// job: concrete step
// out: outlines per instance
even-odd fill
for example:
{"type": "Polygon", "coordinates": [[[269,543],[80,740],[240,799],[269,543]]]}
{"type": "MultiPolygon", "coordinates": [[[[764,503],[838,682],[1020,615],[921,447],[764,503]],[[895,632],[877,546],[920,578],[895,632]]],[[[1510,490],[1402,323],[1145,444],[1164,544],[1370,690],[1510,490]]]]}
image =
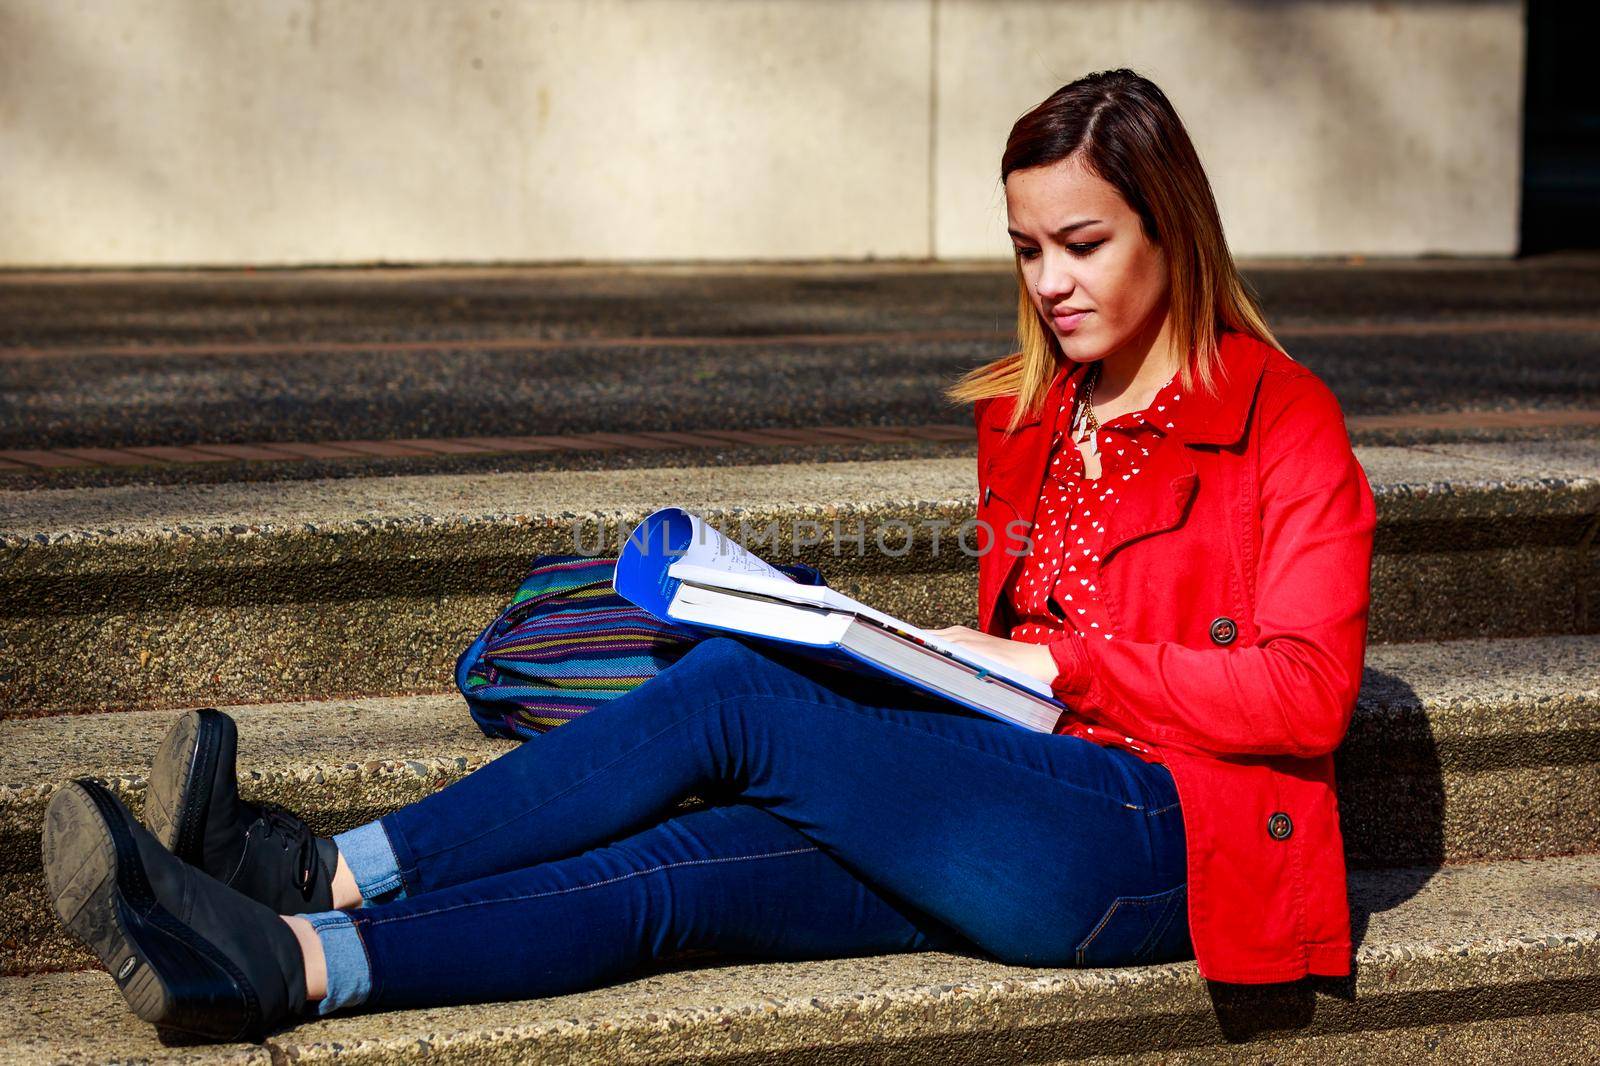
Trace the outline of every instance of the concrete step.
{"type": "Polygon", "coordinates": [[[107,975],[100,971],[0,979],[0,1064],[173,1061],[200,1063],[602,1062],[837,1063],[1139,1061],[1409,1061],[1415,1057],[1466,1063],[1503,1061],[1507,1048],[1549,1063],[1593,1062],[1600,1053],[1600,855],[1357,873],[1352,879],[1352,910],[1359,941],[1354,978],[1346,981],[1263,987],[1207,986],[1191,963],[1106,970],[1009,968],[974,956],[932,953],[807,962],[745,962],[723,959],[663,964],[604,989],[538,1000],[328,1018],[289,1028],[259,1045],[166,1048],[127,1010],[107,975]]]}
{"type": "MultiPolygon", "coordinates": [[[[1338,755],[1342,821],[1352,866],[1380,867],[1564,854],[1594,850],[1600,831],[1600,635],[1375,646],[1369,653],[1363,692],[1347,742],[1338,755]]],[[[283,804],[303,814],[324,834],[348,828],[420,798],[517,745],[483,737],[456,696],[427,696],[229,708],[241,725],[241,767],[246,795],[283,804]]],[[[175,712],[151,711],[0,722],[0,895],[9,900],[0,918],[5,971],[86,966],[92,962],[50,917],[39,869],[39,837],[44,809],[54,788],[77,775],[103,778],[135,811],[142,809],[149,760],[175,712]]]]}
{"type": "Polygon", "coordinates": [[[1478,639],[1369,646],[1358,706],[1336,760],[1342,827],[1351,866],[1380,867],[1587,852],[1600,845],[1600,634],[1538,638],[1478,639]]]}
{"type": "MultiPolygon", "coordinates": [[[[81,489],[0,494],[0,716],[447,691],[455,656],[508,598],[535,554],[599,549],[602,527],[612,534],[664,503],[696,508],[734,537],[771,532],[766,555],[814,563],[840,588],[921,625],[973,622],[976,559],[948,532],[974,516],[975,474],[971,458],[816,464],[303,481],[294,483],[81,489]],[[898,521],[918,532],[907,551],[898,521]],[[880,553],[873,541],[878,532],[896,556],[880,553]]],[[[1371,640],[1383,641],[1592,632],[1599,626],[1600,558],[1591,548],[1600,515],[1600,444],[1578,441],[1360,448],[1379,506],[1371,640]]]]}

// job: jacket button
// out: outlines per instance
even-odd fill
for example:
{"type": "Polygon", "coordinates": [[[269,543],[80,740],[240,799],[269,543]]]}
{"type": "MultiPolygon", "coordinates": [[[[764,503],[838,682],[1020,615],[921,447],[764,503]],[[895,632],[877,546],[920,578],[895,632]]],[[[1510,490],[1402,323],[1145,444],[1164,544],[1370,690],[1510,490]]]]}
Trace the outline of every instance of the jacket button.
{"type": "Polygon", "coordinates": [[[1210,626],[1210,636],[1214,643],[1221,646],[1227,645],[1233,642],[1237,635],[1237,627],[1235,622],[1230,618],[1223,616],[1213,620],[1210,626]]]}
{"type": "Polygon", "coordinates": [[[1280,812],[1275,812],[1268,818],[1267,827],[1269,834],[1273,839],[1281,841],[1289,838],[1293,831],[1292,821],[1286,813],[1280,812]]]}
{"type": "Polygon", "coordinates": [[[988,505],[992,497],[992,487],[986,487],[983,496],[983,504],[988,505]]]}

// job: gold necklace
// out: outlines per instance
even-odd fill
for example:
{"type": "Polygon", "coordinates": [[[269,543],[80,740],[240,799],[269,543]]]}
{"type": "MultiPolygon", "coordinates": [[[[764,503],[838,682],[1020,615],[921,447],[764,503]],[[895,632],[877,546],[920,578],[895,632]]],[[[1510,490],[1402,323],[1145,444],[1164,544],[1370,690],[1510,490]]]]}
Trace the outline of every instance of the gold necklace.
{"type": "Polygon", "coordinates": [[[1101,426],[1094,414],[1092,406],[1092,397],[1095,385],[1098,380],[1101,364],[1097,361],[1092,367],[1085,383],[1082,401],[1084,414],[1090,431],[1097,433],[1101,426]]]}
{"type": "MultiPolygon", "coordinates": [[[[1094,388],[1099,376],[1102,363],[1097,360],[1086,373],[1081,396],[1079,400],[1081,413],[1090,434],[1097,435],[1101,426],[1092,409],[1092,399],[1094,388]]],[[[1178,376],[1176,370],[1157,390],[1157,394],[1178,376]]],[[[1085,439],[1080,435],[1079,440],[1085,439]]],[[[1098,451],[1097,447],[1093,450],[1098,451]]]]}
{"type": "Polygon", "coordinates": [[[1100,424],[1094,414],[1092,407],[1092,396],[1095,384],[1098,379],[1101,363],[1095,362],[1086,373],[1084,385],[1079,400],[1079,409],[1087,430],[1087,434],[1080,433],[1075,440],[1081,442],[1087,439],[1091,445],[1091,453],[1098,454],[1097,440],[1100,424]]]}

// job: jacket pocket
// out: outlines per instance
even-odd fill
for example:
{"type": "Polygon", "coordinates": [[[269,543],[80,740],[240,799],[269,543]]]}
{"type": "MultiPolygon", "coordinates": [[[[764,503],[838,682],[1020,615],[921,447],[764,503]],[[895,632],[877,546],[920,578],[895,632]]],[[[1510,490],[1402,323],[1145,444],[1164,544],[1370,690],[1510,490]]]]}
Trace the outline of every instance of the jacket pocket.
{"type": "Polygon", "coordinates": [[[1076,961],[1079,966],[1107,967],[1169,961],[1189,957],[1192,952],[1187,926],[1187,886],[1186,882],[1168,891],[1146,896],[1117,897],[1076,950],[1076,961]]]}

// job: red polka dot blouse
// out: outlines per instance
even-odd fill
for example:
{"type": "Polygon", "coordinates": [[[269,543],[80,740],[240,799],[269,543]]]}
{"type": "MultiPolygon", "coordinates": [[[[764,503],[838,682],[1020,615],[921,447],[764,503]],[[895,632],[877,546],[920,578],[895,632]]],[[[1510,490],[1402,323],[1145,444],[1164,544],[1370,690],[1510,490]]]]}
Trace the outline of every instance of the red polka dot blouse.
{"type": "Polygon", "coordinates": [[[1070,375],[1054,420],[1052,449],[1034,526],[1030,530],[1034,542],[1005,591],[1012,618],[1011,639],[1046,644],[1052,636],[1070,625],[1090,639],[1110,639],[1114,637],[1094,583],[1094,570],[1105,528],[1104,519],[1123,494],[1140,488],[1139,478],[1151,453],[1174,425],[1180,393],[1173,376],[1158,389],[1155,399],[1143,411],[1131,412],[1102,423],[1092,445],[1100,457],[1101,476],[1088,478],[1084,458],[1075,442],[1088,432],[1082,412],[1068,425],[1085,372],[1070,375]]]}

